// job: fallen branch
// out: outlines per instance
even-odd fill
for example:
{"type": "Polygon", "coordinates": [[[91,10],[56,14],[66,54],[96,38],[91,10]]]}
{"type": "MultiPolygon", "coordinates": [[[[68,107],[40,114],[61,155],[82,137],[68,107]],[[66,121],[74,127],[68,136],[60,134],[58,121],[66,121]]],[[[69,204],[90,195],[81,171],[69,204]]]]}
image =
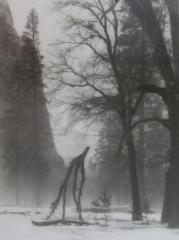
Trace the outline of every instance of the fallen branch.
{"type": "Polygon", "coordinates": [[[56,225],[60,224],[67,225],[76,225],[83,226],[94,225],[94,224],[83,221],[76,221],[70,220],[56,219],[58,220],[44,221],[38,221],[32,220],[32,224],[36,226],[45,226],[56,225]]]}
{"type": "Polygon", "coordinates": [[[82,154],[73,159],[69,167],[64,180],[60,188],[58,195],[56,199],[51,205],[51,211],[48,217],[46,218],[48,219],[53,215],[56,209],[60,203],[61,198],[63,202],[62,214],[62,218],[64,222],[65,221],[65,217],[66,201],[66,194],[67,190],[68,182],[74,170],[75,179],[74,177],[73,194],[73,199],[76,205],[77,210],[79,214],[79,221],[83,221],[82,214],[81,204],[82,190],[84,185],[85,179],[85,173],[84,164],[84,160],[90,148],[88,147],[86,147],[86,148],[82,154]],[[78,177],[78,171],[80,171],[81,175],[80,185],[78,189],[77,183],[78,177]],[[75,194],[79,193],[78,194],[78,195],[75,194]]]}

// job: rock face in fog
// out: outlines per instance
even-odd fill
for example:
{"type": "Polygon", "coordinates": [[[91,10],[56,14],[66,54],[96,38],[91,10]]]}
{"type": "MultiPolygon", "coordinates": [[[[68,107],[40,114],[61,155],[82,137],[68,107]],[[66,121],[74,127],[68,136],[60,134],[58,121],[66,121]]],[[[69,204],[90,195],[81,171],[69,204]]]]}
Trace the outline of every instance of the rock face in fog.
{"type": "MultiPolygon", "coordinates": [[[[13,25],[13,21],[10,9],[6,0],[0,0],[0,119],[1,123],[3,123],[6,116],[6,111],[11,108],[8,101],[9,93],[10,86],[14,76],[13,73],[16,60],[19,53],[20,45],[20,39],[17,34],[15,30],[13,25]]],[[[52,186],[56,187],[54,186],[61,180],[64,173],[65,168],[63,159],[57,152],[55,147],[50,124],[50,120],[48,111],[46,105],[46,101],[43,101],[41,107],[41,111],[43,115],[43,122],[40,131],[44,133],[45,137],[42,138],[40,143],[43,157],[45,162],[47,162],[50,170],[48,174],[46,184],[43,188],[45,195],[51,185],[50,190],[52,190],[52,186]]],[[[5,172],[8,177],[8,171],[2,167],[5,163],[4,154],[6,148],[4,139],[7,138],[8,131],[5,131],[3,124],[0,124],[0,155],[1,159],[0,168],[0,177],[3,178],[0,184],[8,178],[4,178],[5,172]]],[[[45,100],[45,94],[42,88],[41,93],[45,100]]],[[[27,154],[22,161],[26,161],[25,157],[29,155],[27,154]]],[[[0,203],[5,200],[0,199],[0,203]]],[[[1,196],[5,194],[2,192],[1,196]]],[[[22,174],[25,175],[25,172],[22,174]]],[[[22,177],[21,180],[22,183],[22,177]]]]}

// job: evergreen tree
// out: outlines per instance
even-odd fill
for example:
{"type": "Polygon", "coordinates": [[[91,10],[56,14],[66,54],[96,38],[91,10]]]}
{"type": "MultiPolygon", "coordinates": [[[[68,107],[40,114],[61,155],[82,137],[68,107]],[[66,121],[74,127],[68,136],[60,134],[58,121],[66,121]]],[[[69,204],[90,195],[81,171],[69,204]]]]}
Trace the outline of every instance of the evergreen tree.
{"type": "Polygon", "coordinates": [[[11,183],[15,184],[16,196],[16,204],[18,205],[20,204],[19,187],[20,181],[21,163],[21,141],[20,137],[21,125],[21,109],[20,86],[19,71],[18,60],[14,66],[13,74],[13,78],[9,84],[8,95],[7,93],[6,99],[9,105],[8,109],[5,111],[3,121],[3,127],[5,131],[4,146],[4,164],[6,168],[7,170],[8,168],[8,175],[11,181],[11,183]]]}
{"type": "Polygon", "coordinates": [[[44,160],[42,145],[44,134],[46,134],[46,129],[43,123],[45,117],[44,114],[47,114],[46,107],[46,101],[43,90],[42,71],[43,66],[42,63],[42,57],[40,53],[39,47],[38,16],[35,10],[33,8],[29,14],[27,18],[27,22],[24,33],[22,37],[21,57],[22,67],[22,73],[21,77],[22,85],[22,104],[23,106],[22,129],[24,137],[23,141],[24,143],[23,156],[25,156],[26,164],[27,169],[30,170],[30,174],[32,178],[34,187],[35,187],[36,206],[40,206],[40,194],[41,184],[44,180],[48,172],[48,162],[44,160]]]}
{"type": "MultiPolygon", "coordinates": [[[[42,62],[43,58],[40,53],[39,46],[38,19],[37,12],[33,9],[28,15],[26,27],[25,31],[18,46],[18,53],[12,67],[12,78],[9,82],[8,90],[6,95],[6,99],[9,107],[6,109],[3,122],[3,127],[6,133],[4,140],[5,149],[4,154],[4,163],[8,172],[8,176],[15,187],[16,193],[16,203],[19,205],[21,197],[26,195],[26,189],[35,196],[35,205],[39,207],[41,200],[40,198],[46,188],[44,183],[49,184],[54,182],[54,176],[57,177],[57,170],[58,172],[58,179],[59,181],[64,170],[64,166],[62,158],[57,154],[52,135],[49,116],[46,104],[46,100],[44,92],[43,78],[42,74],[43,68],[42,62]],[[55,170],[53,170],[54,164],[55,166],[55,170]]],[[[32,199],[32,195],[28,197],[32,199]]]]}
{"type": "Polygon", "coordinates": [[[22,90],[21,103],[23,107],[22,112],[22,140],[24,148],[22,153],[26,162],[26,168],[30,171],[29,175],[33,181],[32,183],[35,189],[36,206],[39,206],[41,201],[40,196],[42,195],[41,191],[45,188],[44,181],[50,173],[50,168],[53,172],[53,164],[58,165],[57,171],[59,176],[62,177],[64,170],[64,164],[62,158],[57,154],[53,139],[52,133],[51,131],[49,115],[46,104],[47,102],[45,97],[43,79],[43,66],[42,62],[43,58],[40,52],[39,45],[40,44],[38,26],[39,22],[37,13],[33,8],[28,15],[25,30],[22,37],[21,56],[21,74],[22,90]]]}
{"type": "Polygon", "coordinates": [[[0,150],[4,164],[9,171],[9,177],[13,171],[15,176],[16,170],[15,166],[17,155],[16,146],[18,145],[17,128],[18,130],[17,121],[17,114],[16,116],[17,111],[16,107],[17,99],[16,90],[17,92],[17,84],[14,80],[14,67],[16,60],[18,56],[19,46],[19,39],[13,25],[13,21],[10,9],[7,1],[1,1],[0,2],[0,102],[1,109],[0,107],[1,126],[1,130],[0,128],[1,134],[0,138],[1,144],[1,148],[0,150]],[[9,168],[10,164],[12,166],[9,168]]]}

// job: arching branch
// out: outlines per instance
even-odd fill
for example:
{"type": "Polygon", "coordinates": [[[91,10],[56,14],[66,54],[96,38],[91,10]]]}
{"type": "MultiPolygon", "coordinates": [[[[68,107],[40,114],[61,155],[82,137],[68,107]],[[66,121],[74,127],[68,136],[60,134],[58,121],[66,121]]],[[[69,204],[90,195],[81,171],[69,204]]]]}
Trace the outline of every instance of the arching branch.
{"type": "Polygon", "coordinates": [[[153,117],[155,118],[148,118],[139,120],[133,123],[131,127],[128,132],[124,134],[120,141],[118,149],[118,152],[116,156],[115,160],[120,157],[121,153],[122,153],[123,145],[128,137],[132,134],[132,132],[138,125],[147,123],[152,122],[156,122],[163,125],[164,127],[169,128],[169,120],[167,119],[157,118],[153,117]]]}
{"type": "Polygon", "coordinates": [[[140,86],[139,85],[138,90],[140,90],[144,93],[143,94],[151,93],[152,94],[156,94],[160,96],[161,96],[165,103],[167,100],[167,92],[166,88],[162,88],[157,86],[153,84],[145,85],[145,84],[140,86]]]}

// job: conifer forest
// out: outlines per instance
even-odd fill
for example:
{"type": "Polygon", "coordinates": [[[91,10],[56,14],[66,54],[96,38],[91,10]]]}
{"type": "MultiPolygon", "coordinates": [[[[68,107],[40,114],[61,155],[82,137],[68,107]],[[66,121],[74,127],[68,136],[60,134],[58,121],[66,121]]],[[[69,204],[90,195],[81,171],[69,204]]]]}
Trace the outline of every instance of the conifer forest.
{"type": "Polygon", "coordinates": [[[38,0],[34,1],[20,0],[0,0],[0,240],[54,240],[58,239],[67,240],[108,240],[112,239],[133,240],[147,239],[160,240],[178,240],[179,236],[179,0],[38,0]]]}

